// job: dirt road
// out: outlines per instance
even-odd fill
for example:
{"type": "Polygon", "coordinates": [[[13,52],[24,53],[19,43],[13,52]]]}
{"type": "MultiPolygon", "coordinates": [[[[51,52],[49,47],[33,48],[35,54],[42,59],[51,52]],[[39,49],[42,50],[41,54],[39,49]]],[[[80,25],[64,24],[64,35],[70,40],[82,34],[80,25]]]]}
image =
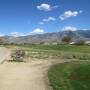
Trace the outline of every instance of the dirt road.
{"type": "Polygon", "coordinates": [[[48,70],[49,63],[46,62],[48,61],[42,61],[44,62],[40,61],[34,61],[30,63],[5,63],[0,65],[0,90],[48,90],[48,88],[46,74],[47,68],[48,70]]]}
{"type": "Polygon", "coordinates": [[[40,60],[36,61],[33,61],[29,63],[18,63],[4,62],[7,59],[5,58],[8,58],[10,54],[10,50],[6,48],[2,47],[0,47],[0,63],[1,63],[3,62],[5,63],[1,64],[0,65],[0,90],[48,90],[47,80],[46,76],[46,72],[48,68],[48,66],[51,64],[47,63],[49,62],[45,60],[45,61],[42,60],[38,61],[40,60]]]}
{"type": "Polygon", "coordinates": [[[7,59],[9,58],[10,54],[10,50],[8,48],[0,47],[0,63],[2,63],[7,59]]]}

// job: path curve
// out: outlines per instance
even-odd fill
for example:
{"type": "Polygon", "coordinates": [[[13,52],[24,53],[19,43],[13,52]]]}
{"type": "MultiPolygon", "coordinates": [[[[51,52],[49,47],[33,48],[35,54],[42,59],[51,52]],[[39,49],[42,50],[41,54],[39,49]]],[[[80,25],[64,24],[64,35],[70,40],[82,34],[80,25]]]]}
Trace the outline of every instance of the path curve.
{"type": "Polygon", "coordinates": [[[5,63],[0,65],[0,90],[49,90],[49,89],[47,81],[46,72],[48,68],[49,64],[48,65],[47,61],[41,62],[43,61],[34,61],[31,63],[5,63]]]}

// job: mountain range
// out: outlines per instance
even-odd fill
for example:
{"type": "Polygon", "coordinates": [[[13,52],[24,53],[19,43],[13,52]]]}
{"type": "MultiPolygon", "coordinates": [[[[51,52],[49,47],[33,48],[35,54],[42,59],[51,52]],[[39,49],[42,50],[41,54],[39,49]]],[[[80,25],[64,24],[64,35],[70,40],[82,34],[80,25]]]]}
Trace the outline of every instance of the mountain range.
{"type": "Polygon", "coordinates": [[[70,36],[72,39],[72,41],[81,40],[81,39],[86,41],[90,41],[90,30],[81,30],[73,31],[69,30],[67,31],[63,31],[51,33],[38,34],[34,35],[22,36],[18,37],[10,36],[3,36],[2,38],[5,44],[6,43],[15,43],[19,44],[28,43],[36,43],[49,42],[49,43],[54,42],[59,42],[60,43],[63,37],[68,36],[70,36]]]}

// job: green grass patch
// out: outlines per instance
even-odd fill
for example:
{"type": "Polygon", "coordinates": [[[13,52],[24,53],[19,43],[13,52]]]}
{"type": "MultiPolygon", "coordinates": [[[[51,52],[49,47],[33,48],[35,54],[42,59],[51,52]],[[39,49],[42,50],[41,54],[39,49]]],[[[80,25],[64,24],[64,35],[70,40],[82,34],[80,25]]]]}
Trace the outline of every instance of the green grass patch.
{"type": "Polygon", "coordinates": [[[90,63],[86,63],[84,62],[82,63],[69,63],[59,64],[51,68],[48,73],[48,76],[51,84],[50,84],[53,88],[53,90],[90,90],[90,63]]]}
{"type": "Polygon", "coordinates": [[[15,46],[14,44],[14,48],[15,47],[22,49],[26,51],[28,55],[27,56],[31,58],[46,59],[50,59],[48,58],[53,59],[65,59],[63,60],[67,59],[71,59],[84,60],[90,60],[90,46],[80,45],[82,46],[78,45],[80,46],[76,45],[17,45],[15,46]]]}
{"type": "Polygon", "coordinates": [[[27,45],[21,45],[23,46],[18,46],[18,47],[23,49],[27,51],[28,52],[28,56],[34,58],[40,58],[45,59],[45,58],[60,59],[73,59],[86,60],[90,60],[90,46],[77,46],[73,45],[75,46],[65,45],[31,45],[25,46],[27,45]],[[34,52],[36,53],[33,53],[34,52]]]}
{"type": "Polygon", "coordinates": [[[46,50],[57,51],[62,51],[69,52],[67,51],[72,52],[74,51],[75,52],[90,53],[90,46],[84,46],[80,45],[82,46],[72,45],[73,46],[69,45],[21,45],[18,47],[21,47],[27,49],[36,49],[34,50],[38,49],[40,50],[44,50],[48,51],[46,50]]]}

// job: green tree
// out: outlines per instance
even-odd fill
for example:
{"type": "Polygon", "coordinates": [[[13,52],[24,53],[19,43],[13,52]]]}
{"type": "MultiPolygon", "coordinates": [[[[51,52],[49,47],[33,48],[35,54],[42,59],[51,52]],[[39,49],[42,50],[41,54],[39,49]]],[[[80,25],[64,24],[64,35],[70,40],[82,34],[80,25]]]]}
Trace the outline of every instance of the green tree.
{"type": "Polygon", "coordinates": [[[70,36],[66,36],[62,38],[62,42],[69,44],[71,42],[72,38],[70,36]]]}

